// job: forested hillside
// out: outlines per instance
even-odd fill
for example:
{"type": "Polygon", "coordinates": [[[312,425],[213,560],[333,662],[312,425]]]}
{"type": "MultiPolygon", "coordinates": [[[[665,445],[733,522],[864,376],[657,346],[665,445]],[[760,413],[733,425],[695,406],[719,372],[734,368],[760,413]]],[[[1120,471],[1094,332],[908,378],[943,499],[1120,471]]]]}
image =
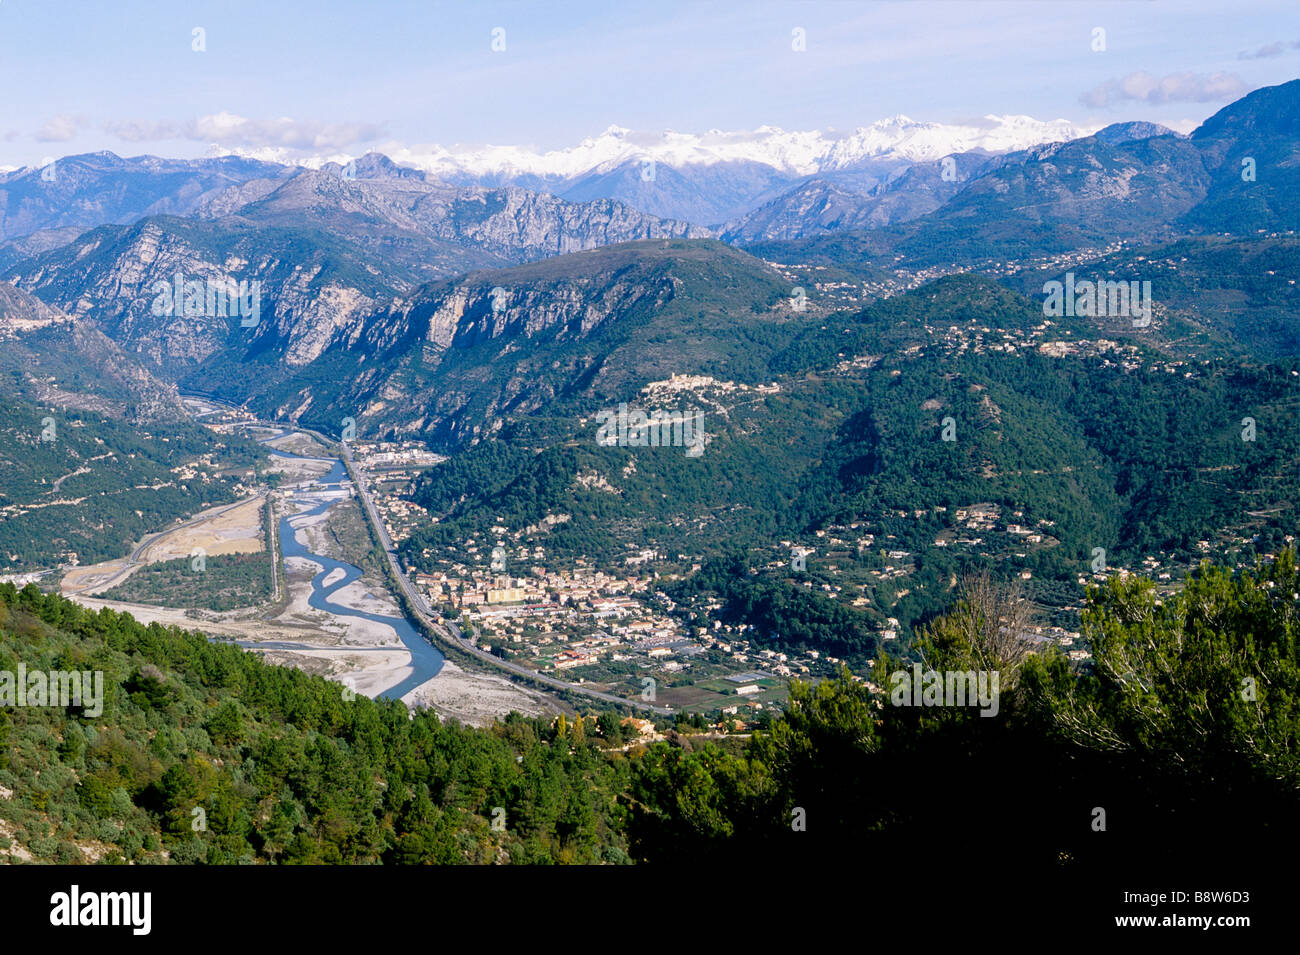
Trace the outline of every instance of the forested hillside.
{"type": "MultiPolygon", "coordinates": [[[[1297,355],[1296,315],[1300,314],[1300,289],[1294,283],[1294,263],[1300,252],[1300,240],[1293,236],[1238,238],[1219,235],[1181,239],[1167,244],[1135,246],[1073,269],[1078,279],[1113,281],[1150,280],[1153,300],[1158,303],[1159,323],[1143,339],[1151,347],[1176,358],[1208,353],[1273,362],[1297,355]]],[[[1006,280],[1011,287],[1041,300],[1044,281],[1063,280],[1062,272],[1025,271],[1006,280]]],[[[1125,331],[1123,318],[1096,321],[1100,330],[1108,334],[1125,331]]]]}
{"type": "MultiPolygon", "coordinates": [[[[467,729],[397,703],[350,695],[334,682],[262,663],[255,655],[108,611],[92,612],[32,587],[0,586],[0,671],[101,670],[104,708],[29,706],[0,708],[0,855],[52,861],[234,862],[602,862],[766,859],[901,852],[899,865],[925,864],[930,852],[989,852],[983,863],[1069,871],[1100,862],[1133,864],[1154,850],[1200,861],[1249,860],[1260,847],[1295,838],[1300,778],[1297,690],[1300,680],[1300,573],[1292,551],[1239,576],[1205,565],[1173,599],[1158,600],[1149,581],[1116,579],[1091,595],[1083,621],[1097,664],[1077,671],[1056,651],[1036,656],[999,636],[998,620],[1013,607],[1011,592],[979,587],[918,636],[916,658],[938,670],[998,670],[1002,697],[994,719],[968,707],[899,707],[846,676],[814,686],[796,684],[786,716],[754,734],[741,755],[685,733],[649,747],[622,748],[615,720],[526,720],[513,716],[487,729],[467,729]],[[1215,838],[1188,845],[1182,819],[1213,819],[1215,838]]],[[[875,668],[880,683],[907,661],[880,657],[875,668]]]]}
{"type": "Polygon", "coordinates": [[[351,694],[337,683],[261,662],[257,655],[192,634],[143,625],[112,611],[91,612],[61,598],[5,585],[0,587],[0,670],[94,669],[104,672],[105,698],[100,718],[49,708],[0,708],[0,785],[13,794],[0,804],[11,855],[16,844],[43,861],[74,862],[90,853],[106,861],[239,863],[496,862],[626,862],[617,794],[625,785],[627,764],[603,759],[588,745],[573,745],[543,724],[512,718],[488,732],[445,725],[428,711],[410,715],[403,704],[351,694]],[[506,832],[492,831],[493,808],[505,810],[506,832]]]}
{"type": "MultiPolygon", "coordinates": [[[[680,447],[598,446],[593,404],[585,417],[527,416],[506,423],[497,434],[426,474],[413,497],[435,517],[401,545],[407,561],[432,569],[439,560],[472,562],[465,544],[505,531],[512,546],[544,549],[545,561],[567,567],[581,557],[614,566],[651,547],[682,566],[738,553],[749,568],[785,562],[791,544],[816,545],[826,534],[838,539],[839,566],[858,573],[871,621],[917,622],[941,610],[954,575],[991,564],[1003,576],[1031,573],[1037,588],[1071,587],[1101,549],[1113,566],[1136,566],[1149,557],[1192,565],[1209,548],[1273,552],[1294,529],[1300,441],[1293,426],[1300,404],[1295,358],[1269,363],[1171,359],[1132,328],[1097,329],[1088,318],[1045,321],[1040,304],[979,276],[953,276],[848,315],[807,327],[766,362],[778,376],[775,389],[719,384],[629,396],[643,410],[700,411],[709,440],[699,457],[680,447]],[[860,580],[882,566],[883,552],[907,553],[911,575],[901,582],[860,580]],[[992,515],[973,530],[971,513],[992,515]]],[[[830,636],[824,648],[869,644],[830,636]]],[[[753,620],[763,635],[795,632],[753,620]]],[[[755,594],[752,607],[771,602],[755,594]]]]}
{"type": "MultiPolygon", "coordinates": [[[[84,564],[121,556],[133,541],[197,510],[238,499],[238,480],[229,470],[252,467],[262,453],[255,444],[237,436],[219,440],[206,430],[184,421],[151,426],[136,424],[92,412],[46,406],[18,399],[0,402],[0,560],[0,567],[36,567],[71,561],[84,564]]],[[[15,394],[0,383],[0,396],[15,394]]]]}

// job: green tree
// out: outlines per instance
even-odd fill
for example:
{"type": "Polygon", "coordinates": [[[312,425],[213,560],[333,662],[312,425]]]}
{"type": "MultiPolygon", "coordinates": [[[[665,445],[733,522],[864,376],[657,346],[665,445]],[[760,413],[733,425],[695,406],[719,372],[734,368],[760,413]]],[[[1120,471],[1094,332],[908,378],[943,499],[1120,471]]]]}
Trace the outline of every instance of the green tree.
{"type": "Polygon", "coordinates": [[[1109,752],[1139,754],[1144,761],[1224,778],[1244,774],[1300,786],[1300,581],[1294,550],[1285,550],[1272,562],[1238,574],[1204,563],[1175,595],[1161,598],[1150,581],[1135,577],[1110,579],[1103,588],[1092,590],[1083,618],[1083,634],[1090,643],[1096,663],[1092,677],[1079,677],[1058,665],[1034,664],[1034,689],[1061,731],[1080,745],[1109,752]]]}
{"type": "Polygon", "coordinates": [[[621,722],[618,715],[609,709],[601,712],[597,718],[597,727],[601,735],[608,744],[616,746],[622,744],[623,740],[621,722]]]}
{"type": "Polygon", "coordinates": [[[223,745],[230,745],[242,739],[244,731],[244,724],[238,703],[232,698],[220,704],[205,724],[205,728],[213,741],[223,745]]]}

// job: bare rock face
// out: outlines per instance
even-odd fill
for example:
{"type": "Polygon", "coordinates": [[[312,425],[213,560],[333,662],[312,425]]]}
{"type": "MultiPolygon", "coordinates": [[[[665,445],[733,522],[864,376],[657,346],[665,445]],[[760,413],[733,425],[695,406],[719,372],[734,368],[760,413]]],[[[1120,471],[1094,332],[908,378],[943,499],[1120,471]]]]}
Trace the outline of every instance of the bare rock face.
{"type": "Polygon", "coordinates": [[[259,178],[230,186],[211,196],[193,211],[196,216],[208,219],[218,219],[230,214],[245,206],[265,198],[282,184],[282,179],[259,178]]]}
{"type": "Polygon", "coordinates": [[[498,265],[531,260],[645,238],[710,237],[710,231],[683,221],[652,217],[614,200],[602,199],[571,203],[552,195],[515,188],[457,187],[426,179],[414,170],[357,169],[350,179],[343,171],[331,168],[301,172],[261,199],[229,213],[246,221],[261,224],[301,223],[308,217],[355,241],[386,233],[411,233],[435,242],[476,249],[495,257],[498,265]]]}
{"type": "Polygon", "coordinates": [[[13,336],[18,333],[59,323],[70,323],[73,319],[61,311],[48,305],[8,283],[0,282],[0,339],[13,336]]]}
{"type": "Polygon", "coordinates": [[[608,247],[427,285],[366,317],[357,334],[332,347],[271,399],[278,411],[318,416],[329,424],[351,415],[366,433],[418,437],[451,447],[478,440],[504,417],[561,408],[562,403],[624,393],[632,382],[692,370],[694,361],[727,361],[744,342],[734,334],[738,323],[766,324],[768,308],[780,308],[789,289],[781,275],[760,261],[715,241],[651,240],[608,247]],[[684,333],[701,343],[697,353],[684,358],[680,344],[684,333]],[[331,388],[318,368],[330,367],[331,388]]]}
{"type": "Polygon", "coordinates": [[[98,229],[17,271],[14,282],[53,301],[75,317],[92,319],[127,350],[139,354],[170,375],[177,376],[210,359],[232,351],[269,350],[291,368],[310,363],[332,344],[342,339],[394,291],[376,280],[363,289],[341,276],[351,262],[331,268],[327,250],[295,242],[293,236],[265,235],[257,230],[172,219],[148,219],[134,226],[98,229]],[[182,289],[195,282],[204,291],[201,305],[196,311],[174,295],[179,277],[182,289]],[[219,289],[224,295],[208,294],[208,289],[219,289]]]}
{"type": "MultiPolygon", "coordinates": [[[[695,236],[705,232],[687,223],[655,219],[612,200],[575,203],[521,189],[460,188],[426,180],[422,173],[397,167],[380,157],[369,157],[355,170],[298,170],[292,176],[245,179],[223,187],[197,205],[194,217],[153,216],[128,226],[103,226],[21,262],[8,273],[11,280],[78,318],[91,318],[124,348],[145,358],[166,375],[178,379],[205,365],[264,355],[286,373],[310,364],[333,349],[386,346],[365,319],[383,312],[426,280],[638,239],[695,236]],[[177,282],[225,288],[236,282],[257,295],[255,316],[209,302],[197,310],[173,302],[177,282]]],[[[435,305],[428,341],[444,348],[456,340],[498,336],[507,323],[520,322],[519,301],[514,312],[483,325],[464,326],[483,302],[466,291],[435,305]]],[[[574,317],[559,302],[524,319],[533,331],[574,317]]],[[[578,320],[577,331],[591,329],[602,317],[594,312],[578,320]]]]}
{"type": "Polygon", "coordinates": [[[566,280],[543,286],[508,288],[473,279],[437,289],[417,304],[407,304],[400,312],[400,321],[421,328],[425,341],[441,349],[461,348],[496,339],[532,339],[551,334],[557,337],[584,338],[612,316],[632,309],[644,301],[657,299],[671,293],[671,283],[648,287],[617,282],[606,285],[594,281],[566,280]]]}
{"type": "Polygon", "coordinates": [[[837,232],[882,228],[891,224],[910,221],[938,209],[984,168],[990,157],[963,154],[940,162],[916,164],[893,181],[867,192],[854,191],[832,181],[816,179],[803,183],[724,227],[722,236],[725,241],[741,244],[760,241],[793,239],[837,232]]]}

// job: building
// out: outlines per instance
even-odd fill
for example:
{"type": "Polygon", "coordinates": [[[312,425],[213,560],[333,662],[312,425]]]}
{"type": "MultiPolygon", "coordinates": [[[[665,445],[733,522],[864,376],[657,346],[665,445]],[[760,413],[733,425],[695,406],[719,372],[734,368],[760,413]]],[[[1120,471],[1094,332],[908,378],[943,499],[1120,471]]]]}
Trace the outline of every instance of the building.
{"type": "Polygon", "coordinates": [[[591,653],[569,650],[564,650],[554,658],[554,669],[563,670],[591,664],[597,662],[597,656],[591,653]]]}
{"type": "Polygon", "coordinates": [[[639,737],[654,737],[656,734],[654,723],[647,719],[628,717],[621,720],[621,726],[631,728],[639,737]]]}

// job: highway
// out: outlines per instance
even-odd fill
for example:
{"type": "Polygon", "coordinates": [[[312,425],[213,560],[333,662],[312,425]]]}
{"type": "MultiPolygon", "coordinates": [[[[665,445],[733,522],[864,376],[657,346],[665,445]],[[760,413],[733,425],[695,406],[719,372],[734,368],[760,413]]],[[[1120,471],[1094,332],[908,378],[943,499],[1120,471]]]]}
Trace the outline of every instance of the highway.
{"type": "Polygon", "coordinates": [[[344,463],[356,488],[367,518],[387,556],[394,578],[407,598],[414,613],[427,627],[463,652],[469,653],[484,663],[546,685],[602,701],[649,711],[662,716],[672,715],[675,711],[670,707],[659,707],[640,700],[629,699],[556,679],[509,661],[503,660],[477,647],[467,638],[456,624],[449,621],[443,626],[433,619],[431,609],[402,570],[394,544],[388,534],[371,499],[360,469],[355,466],[348,446],[344,442],[341,446],[344,463]]]}
{"type": "MultiPolygon", "coordinates": [[[[432,609],[418,592],[401,567],[395,547],[372,500],[360,470],[355,465],[348,445],[311,429],[291,424],[258,420],[250,423],[260,427],[287,429],[310,435],[327,448],[340,447],[342,459],[362,503],[363,513],[385,553],[394,579],[406,598],[411,611],[425,627],[448,644],[489,666],[540,684],[600,701],[649,712],[662,716],[672,716],[676,711],[670,706],[656,706],[638,699],[630,699],[559,680],[495,656],[475,646],[454,622],[438,623],[434,620],[432,609]]],[[[206,395],[194,394],[199,398],[224,407],[234,407],[206,395]]]]}

